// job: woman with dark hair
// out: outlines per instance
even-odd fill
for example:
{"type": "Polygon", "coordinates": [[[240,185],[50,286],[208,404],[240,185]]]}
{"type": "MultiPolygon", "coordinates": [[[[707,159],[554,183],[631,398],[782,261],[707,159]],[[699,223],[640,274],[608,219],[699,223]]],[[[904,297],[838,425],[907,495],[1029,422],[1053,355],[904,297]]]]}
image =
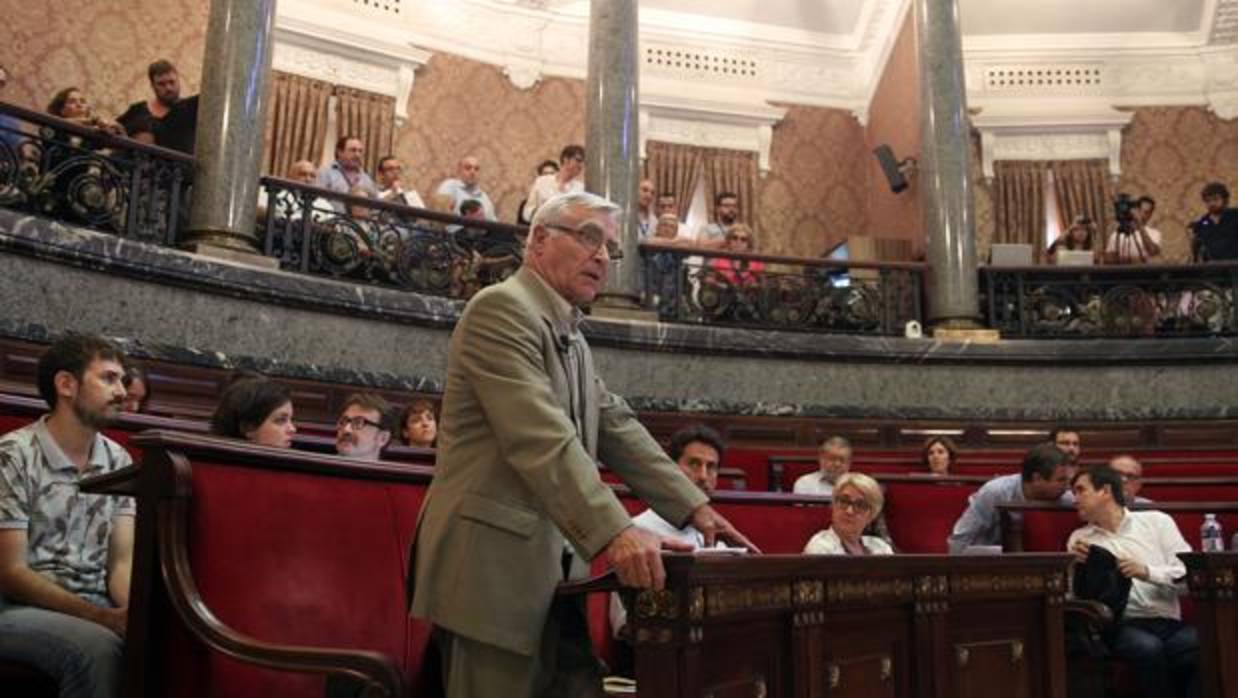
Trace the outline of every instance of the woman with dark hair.
{"type": "Polygon", "coordinates": [[[68,87],[61,90],[54,95],[47,108],[48,113],[59,118],[76,123],[83,126],[94,128],[119,136],[125,135],[122,127],[114,121],[108,120],[94,114],[87,99],[82,91],[75,87],[68,87]]]}
{"type": "Polygon", "coordinates": [[[948,475],[955,462],[957,455],[957,446],[946,436],[934,436],[925,441],[922,451],[922,464],[927,471],[934,475],[948,475]]]}
{"type": "Polygon", "coordinates": [[[1049,264],[1056,264],[1058,252],[1062,250],[1077,251],[1089,251],[1093,253],[1094,261],[1099,261],[1100,247],[1094,243],[1097,235],[1095,223],[1086,216],[1080,215],[1075,217],[1067,231],[1055,240],[1049,247],[1047,251],[1047,260],[1049,264]]]}
{"type": "Polygon", "coordinates": [[[437,422],[434,404],[430,400],[418,399],[409,404],[403,412],[399,423],[402,437],[405,443],[410,446],[425,448],[434,448],[437,436],[437,422]]]}
{"type": "Polygon", "coordinates": [[[290,390],[286,386],[264,378],[247,378],[232,383],[225,390],[211,419],[211,433],[222,436],[247,440],[257,444],[285,448],[290,447],[292,438],[296,431],[290,390]]]}

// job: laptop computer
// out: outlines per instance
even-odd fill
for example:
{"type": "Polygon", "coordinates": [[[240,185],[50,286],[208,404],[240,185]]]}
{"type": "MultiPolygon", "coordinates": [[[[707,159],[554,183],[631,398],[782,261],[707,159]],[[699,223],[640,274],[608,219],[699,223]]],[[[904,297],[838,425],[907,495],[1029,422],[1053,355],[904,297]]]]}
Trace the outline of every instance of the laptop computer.
{"type": "Polygon", "coordinates": [[[996,243],[990,247],[990,266],[1031,266],[1033,262],[1032,248],[1031,244],[1022,244],[996,243]]]}

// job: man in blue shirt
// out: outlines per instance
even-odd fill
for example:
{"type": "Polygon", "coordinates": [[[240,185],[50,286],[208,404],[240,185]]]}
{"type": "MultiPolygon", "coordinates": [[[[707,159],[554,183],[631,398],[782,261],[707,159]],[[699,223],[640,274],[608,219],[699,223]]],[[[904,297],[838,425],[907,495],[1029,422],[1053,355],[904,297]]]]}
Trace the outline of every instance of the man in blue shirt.
{"type": "Polygon", "coordinates": [[[968,508],[956,522],[948,540],[949,552],[962,553],[969,547],[980,545],[997,545],[1001,543],[1000,521],[997,504],[1030,501],[1059,502],[1065,504],[1073,504],[1073,496],[1068,489],[1073,468],[1068,455],[1051,442],[1034,446],[1025,456],[1020,473],[996,477],[986,483],[970,497],[968,508]]]}

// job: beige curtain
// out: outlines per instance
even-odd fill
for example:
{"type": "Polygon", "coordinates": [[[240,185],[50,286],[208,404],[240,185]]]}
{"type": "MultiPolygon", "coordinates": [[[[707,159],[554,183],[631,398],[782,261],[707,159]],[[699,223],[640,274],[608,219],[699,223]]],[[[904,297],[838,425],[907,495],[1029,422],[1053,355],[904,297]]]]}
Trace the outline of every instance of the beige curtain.
{"type": "Polygon", "coordinates": [[[1110,187],[1107,160],[1075,160],[1049,163],[1054,174],[1057,207],[1062,217],[1061,226],[1064,232],[1076,215],[1085,215],[1097,224],[1100,238],[1093,241],[1094,247],[1104,245],[1112,224],[1110,187]]]}
{"type": "Polygon", "coordinates": [[[264,146],[263,173],[281,177],[285,176],[293,163],[302,160],[308,160],[317,164],[323,150],[327,127],[329,101],[333,88],[331,84],[305,77],[274,71],[268,93],[266,121],[264,127],[264,146]]]}
{"type": "Polygon", "coordinates": [[[1032,245],[1034,258],[1038,261],[1045,249],[1045,180],[1048,167],[1044,162],[1006,161],[995,163],[994,197],[995,210],[994,243],[1019,243],[1032,245]]]}
{"type": "Polygon", "coordinates": [[[364,170],[372,173],[375,169],[379,158],[391,154],[394,130],[394,98],[348,87],[336,86],[334,91],[338,101],[338,132],[340,136],[351,136],[361,139],[365,147],[364,170]]]}
{"type": "Polygon", "coordinates": [[[645,176],[653,181],[658,194],[673,193],[677,198],[677,215],[682,220],[687,214],[695,187],[703,168],[702,149],[693,146],[653,141],[649,141],[646,146],[645,176]]]}
{"type": "Polygon", "coordinates": [[[721,192],[730,192],[737,195],[740,206],[740,221],[751,226],[756,218],[757,199],[756,194],[757,166],[755,153],[713,148],[704,149],[704,158],[706,195],[709,206],[709,220],[714,223],[714,197],[721,192]]]}

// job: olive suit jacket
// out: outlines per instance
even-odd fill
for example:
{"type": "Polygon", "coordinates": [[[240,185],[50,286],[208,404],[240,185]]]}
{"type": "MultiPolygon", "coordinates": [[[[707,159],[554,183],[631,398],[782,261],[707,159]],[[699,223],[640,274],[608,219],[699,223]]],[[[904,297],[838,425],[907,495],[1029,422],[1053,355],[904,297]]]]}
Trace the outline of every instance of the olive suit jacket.
{"type": "MultiPolygon", "coordinates": [[[[524,267],[510,279],[481,291],[469,302],[451,337],[435,475],[420,514],[410,565],[411,613],[462,636],[527,656],[536,656],[556,585],[564,579],[563,554],[568,544],[586,561],[594,557],[632,521],[609,486],[601,481],[596,461],[606,464],[665,520],[680,525],[708,498],[680,471],[638,421],[624,400],[609,392],[595,373],[590,353],[570,306],[532,271],[524,267]],[[577,381],[583,405],[573,400],[571,382],[577,381]]],[[[577,564],[572,577],[588,572],[577,564]]]]}

